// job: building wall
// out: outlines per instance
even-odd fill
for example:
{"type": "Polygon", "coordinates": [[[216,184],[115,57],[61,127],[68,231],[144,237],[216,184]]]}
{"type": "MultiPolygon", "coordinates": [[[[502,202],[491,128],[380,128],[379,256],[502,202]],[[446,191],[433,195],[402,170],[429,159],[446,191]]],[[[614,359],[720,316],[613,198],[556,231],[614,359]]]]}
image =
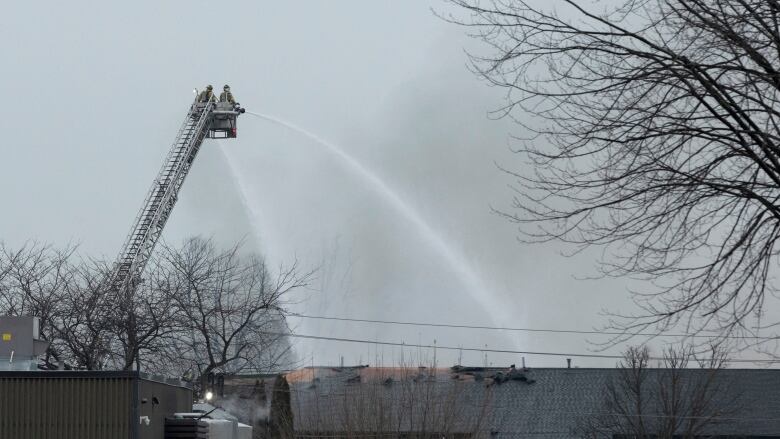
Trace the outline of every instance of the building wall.
{"type": "Polygon", "coordinates": [[[0,438],[33,439],[163,439],[164,419],[176,412],[189,412],[192,408],[192,390],[187,388],[139,377],[136,372],[96,372],[48,371],[15,372],[5,371],[0,373],[0,438]],[[150,422],[148,426],[139,423],[140,416],[149,416],[150,422]]]}
{"type": "Polygon", "coordinates": [[[178,412],[192,412],[193,395],[191,389],[183,387],[145,379],[141,378],[139,382],[138,403],[138,416],[149,416],[151,423],[147,426],[139,423],[138,439],[162,439],[164,434],[164,425],[166,417],[178,412]]]}
{"type": "Polygon", "coordinates": [[[29,439],[81,439],[132,438],[133,426],[133,380],[128,377],[114,377],[55,375],[48,373],[33,372],[15,374],[9,373],[0,375],[0,438],[29,439]]]}

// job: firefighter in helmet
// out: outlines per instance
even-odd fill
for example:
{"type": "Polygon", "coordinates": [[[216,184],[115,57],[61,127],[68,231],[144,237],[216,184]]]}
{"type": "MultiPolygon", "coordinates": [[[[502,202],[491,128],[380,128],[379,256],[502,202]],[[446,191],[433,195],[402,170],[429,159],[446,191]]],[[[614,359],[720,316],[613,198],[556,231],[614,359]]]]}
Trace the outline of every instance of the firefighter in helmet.
{"type": "Polygon", "coordinates": [[[208,85],[205,90],[200,93],[198,97],[198,102],[206,102],[213,101],[216,99],[215,98],[212,85],[208,85]]]}
{"type": "Polygon", "coordinates": [[[234,98],[230,90],[230,89],[229,85],[225,84],[223,88],[223,91],[220,96],[219,101],[220,102],[228,102],[235,105],[236,103],[234,98]]]}

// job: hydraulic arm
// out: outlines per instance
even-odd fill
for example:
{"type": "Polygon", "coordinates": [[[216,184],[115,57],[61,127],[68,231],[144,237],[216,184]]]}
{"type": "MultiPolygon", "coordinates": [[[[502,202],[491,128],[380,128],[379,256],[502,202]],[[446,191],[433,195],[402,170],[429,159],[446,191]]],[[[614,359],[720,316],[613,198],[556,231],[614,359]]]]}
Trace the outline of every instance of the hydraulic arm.
{"type": "Polygon", "coordinates": [[[115,264],[110,286],[116,292],[136,282],[141,275],[150,257],[177,200],[180,189],[205,138],[236,138],[236,117],[244,111],[236,104],[225,102],[199,102],[195,101],[191,106],[162,167],[147,193],[145,201],[134,222],[115,264]]]}

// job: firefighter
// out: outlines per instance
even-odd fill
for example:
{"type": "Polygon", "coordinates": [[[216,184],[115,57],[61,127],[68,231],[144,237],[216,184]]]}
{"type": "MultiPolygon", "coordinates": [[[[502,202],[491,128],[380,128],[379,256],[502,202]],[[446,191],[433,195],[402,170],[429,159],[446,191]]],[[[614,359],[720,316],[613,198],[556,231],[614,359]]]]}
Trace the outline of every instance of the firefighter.
{"type": "Polygon", "coordinates": [[[219,101],[222,102],[228,102],[235,105],[236,103],[234,98],[231,92],[230,93],[230,88],[227,84],[223,86],[223,91],[220,96],[219,101]]]}
{"type": "Polygon", "coordinates": [[[200,93],[198,98],[198,102],[206,102],[213,101],[216,99],[215,98],[212,85],[208,85],[206,89],[200,93]]]}

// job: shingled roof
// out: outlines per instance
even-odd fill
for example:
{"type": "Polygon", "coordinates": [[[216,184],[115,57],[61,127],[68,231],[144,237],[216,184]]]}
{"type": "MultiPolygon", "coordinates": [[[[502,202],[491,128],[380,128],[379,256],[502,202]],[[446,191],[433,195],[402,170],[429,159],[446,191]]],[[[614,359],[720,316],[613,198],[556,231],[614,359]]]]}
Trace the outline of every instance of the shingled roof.
{"type": "MultiPolygon", "coordinates": [[[[584,421],[606,415],[604,401],[608,383],[620,379],[621,369],[558,369],[550,368],[523,370],[490,368],[380,368],[360,367],[338,368],[315,367],[302,369],[286,375],[291,388],[295,427],[297,432],[435,432],[487,438],[575,438],[584,421]]],[[[717,371],[714,380],[721,389],[712,400],[719,413],[705,429],[708,434],[729,437],[780,437],[780,370],[726,369],[717,371]]],[[[679,375],[683,383],[693,383],[712,371],[700,369],[684,369],[679,375]]],[[[669,372],[664,369],[647,369],[648,383],[669,372]]],[[[644,412],[651,423],[658,407],[649,407],[644,412]]]]}

